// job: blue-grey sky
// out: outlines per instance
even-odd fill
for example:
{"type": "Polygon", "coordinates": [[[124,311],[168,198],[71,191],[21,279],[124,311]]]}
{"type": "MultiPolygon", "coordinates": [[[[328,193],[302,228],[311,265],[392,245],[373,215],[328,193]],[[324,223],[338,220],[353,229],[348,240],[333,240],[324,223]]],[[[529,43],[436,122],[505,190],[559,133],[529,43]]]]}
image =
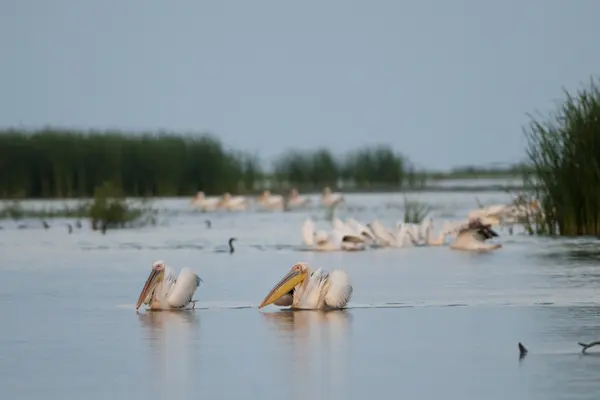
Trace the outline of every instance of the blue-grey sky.
{"type": "Polygon", "coordinates": [[[412,0],[319,0],[290,1],[114,0],[4,0],[0,2],[0,126],[56,126],[209,132],[219,136],[226,145],[259,153],[267,162],[290,147],[306,149],[325,146],[339,153],[369,144],[384,143],[403,153],[421,167],[443,169],[458,165],[521,161],[525,143],[522,131],[527,112],[549,111],[562,96],[561,88],[576,89],[599,71],[600,0],[412,0]]]}

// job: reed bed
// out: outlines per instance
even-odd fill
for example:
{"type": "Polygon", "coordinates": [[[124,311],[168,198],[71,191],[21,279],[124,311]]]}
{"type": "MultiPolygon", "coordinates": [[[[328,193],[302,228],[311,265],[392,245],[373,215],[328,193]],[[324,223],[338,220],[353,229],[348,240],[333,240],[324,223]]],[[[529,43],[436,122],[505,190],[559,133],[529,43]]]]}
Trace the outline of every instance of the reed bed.
{"type": "Polygon", "coordinates": [[[135,197],[188,195],[200,190],[210,193],[236,192],[245,190],[243,186],[252,186],[255,179],[261,175],[259,162],[252,155],[227,151],[218,140],[210,136],[177,135],[162,133],[143,133],[135,135],[115,131],[101,132],[83,132],[53,129],[35,131],[5,130],[0,132],[0,196],[6,198],[52,198],[91,197],[97,188],[109,183],[123,190],[125,195],[135,197]]]}
{"type": "MultiPolygon", "coordinates": [[[[49,128],[41,130],[27,131],[14,129],[0,130],[0,198],[91,198],[95,191],[104,184],[111,184],[129,197],[168,196],[190,196],[199,191],[219,195],[225,192],[247,194],[263,189],[266,177],[260,160],[256,155],[228,149],[217,139],[208,135],[153,133],[134,134],[115,131],[93,132],[49,128]]],[[[274,173],[270,176],[271,190],[282,191],[294,186],[301,190],[320,190],[325,186],[337,187],[339,182],[350,182],[353,189],[398,189],[406,187],[414,187],[425,184],[407,159],[384,146],[375,146],[351,152],[343,157],[335,157],[326,149],[304,152],[288,151],[274,165],[274,173]]]]}
{"type": "Polygon", "coordinates": [[[527,178],[539,201],[544,220],[538,221],[544,226],[540,231],[550,235],[573,236],[598,236],[600,232],[600,91],[596,82],[593,78],[589,84],[573,95],[565,91],[566,98],[556,111],[546,118],[536,119],[532,117],[529,125],[525,130],[528,142],[527,153],[534,170],[527,178]]]}

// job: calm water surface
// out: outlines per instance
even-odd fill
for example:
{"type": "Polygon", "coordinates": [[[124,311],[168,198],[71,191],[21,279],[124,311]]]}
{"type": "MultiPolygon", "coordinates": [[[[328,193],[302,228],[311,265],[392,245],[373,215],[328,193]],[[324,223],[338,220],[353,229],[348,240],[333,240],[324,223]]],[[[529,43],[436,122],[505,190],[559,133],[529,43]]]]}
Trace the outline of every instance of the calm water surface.
{"type": "MultiPolygon", "coordinates": [[[[17,223],[3,220],[0,232],[0,384],[4,399],[202,399],[357,399],[372,398],[467,399],[598,399],[600,395],[600,355],[580,356],[578,342],[600,340],[600,246],[593,240],[563,241],[502,234],[503,249],[492,254],[469,254],[440,248],[386,249],[354,253],[314,253],[299,251],[301,222],[309,214],[326,228],[325,213],[318,210],[284,213],[252,212],[208,215],[192,212],[187,199],[156,201],[161,212],[158,226],[134,230],[109,231],[106,237],[83,228],[67,235],[66,221],[54,221],[46,232],[37,221],[29,221],[30,229],[16,229],[17,223]],[[289,312],[270,306],[260,311],[255,308],[268,291],[296,261],[306,261],[314,267],[347,269],[355,287],[349,310],[324,313],[315,311],[289,312]],[[164,259],[177,269],[190,266],[205,280],[196,293],[197,310],[186,312],[135,312],[134,303],[155,259],[164,259]],[[236,253],[221,252],[232,235],[238,239],[236,253]],[[531,350],[527,357],[519,362],[517,344],[520,340],[531,350]],[[212,229],[205,228],[205,218],[212,220],[212,229]]],[[[337,213],[367,222],[377,217],[389,226],[402,216],[402,195],[348,195],[349,209],[337,213]]],[[[474,194],[426,193],[412,196],[433,204],[436,219],[461,220],[475,205],[474,194]]],[[[504,193],[477,193],[479,200],[488,204],[507,201],[504,193]]]]}

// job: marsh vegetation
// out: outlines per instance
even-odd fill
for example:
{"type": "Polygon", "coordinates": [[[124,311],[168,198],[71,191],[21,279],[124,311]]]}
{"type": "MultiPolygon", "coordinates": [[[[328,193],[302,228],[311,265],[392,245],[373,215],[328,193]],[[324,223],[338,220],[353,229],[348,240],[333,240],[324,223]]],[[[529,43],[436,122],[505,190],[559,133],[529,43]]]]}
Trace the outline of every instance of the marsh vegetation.
{"type": "Polygon", "coordinates": [[[596,236],[600,234],[600,168],[600,89],[595,81],[591,80],[589,84],[573,95],[565,91],[565,99],[555,112],[544,118],[531,117],[531,121],[525,132],[528,140],[527,154],[534,170],[527,178],[536,198],[540,199],[540,205],[543,217],[539,222],[541,232],[553,235],[578,236],[591,235],[596,236]]]}
{"type": "Polygon", "coordinates": [[[379,188],[398,189],[423,185],[426,174],[418,173],[405,156],[395,153],[386,146],[375,146],[351,152],[338,158],[326,149],[302,152],[288,151],[275,162],[271,172],[267,175],[257,155],[226,149],[218,139],[208,135],[153,133],[129,134],[115,131],[101,132],[80,132],[71,130],[49,129],[26,131],[12,129],[0,131],[0,198],[77,198],[93,196],[96,188],[108,183],[128,197],[161,196],[190,196],[201,190],[208,194],[221,194],[225,192],[245,194],[263,189],[266,178],[273,190],[284,190],[292,186],[305,190],[320,190],[327,185],[335,187],[340,182],[349,182],[352,188],[375,190],[379,188]]]}

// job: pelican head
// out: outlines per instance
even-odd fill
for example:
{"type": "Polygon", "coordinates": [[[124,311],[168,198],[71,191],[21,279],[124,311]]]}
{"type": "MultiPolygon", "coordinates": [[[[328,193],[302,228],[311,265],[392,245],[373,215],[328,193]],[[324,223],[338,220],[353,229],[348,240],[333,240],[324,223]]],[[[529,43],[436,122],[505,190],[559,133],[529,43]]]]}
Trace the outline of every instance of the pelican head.
{"type": "Polygon", "coordinates": [[[309,276],[309,269],[306,263],[297,263],[292,267],[287,275],[278,283],[274,286],[258,307],[259,309],[268,305],[278,300],[278,299],[292,291],[295,287],[305,281],[309,276]]]}
{"type": "Polygon", "coordinates": [[[223,206],[228,203],[227,202],[231,200],[231,195],[229,192],[225,192],[219,200],[218,205],[219,207],[223,206]]]}
{"type": "Polygon", "coordinates": [[[153,263],[151,272],[146,281],[138,299],[136,306],[137,311],[141,305],[150,294],[151,297],[156,287],[164,278],[165,262],[161,260],[158,260],[153,263]]]}

